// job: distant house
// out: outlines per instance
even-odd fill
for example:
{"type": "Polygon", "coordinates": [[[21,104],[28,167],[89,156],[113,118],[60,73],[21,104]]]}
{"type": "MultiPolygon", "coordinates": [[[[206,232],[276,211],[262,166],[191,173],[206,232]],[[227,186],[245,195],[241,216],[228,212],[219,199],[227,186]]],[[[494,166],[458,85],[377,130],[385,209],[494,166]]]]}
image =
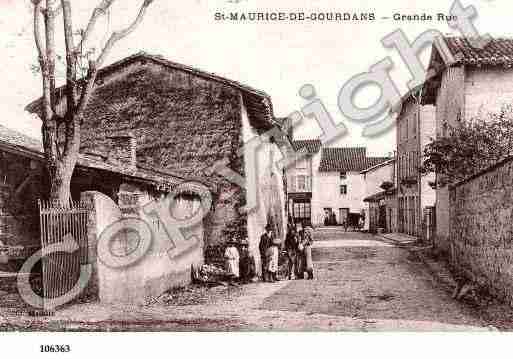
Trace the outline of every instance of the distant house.
{"type": "Polygon", "coordinates": [[[424,159],[423,155],[425,147],[435,136],[435,108],[431,105],[422,105],[421,99],[422,95],[422,89],[415,89],[403,97],[400,110],[396,118],[397,172],[398,181],[397,185],[398,211],[397,228],[398,232],[420,237],[428,235],[422,231],[426,225],[425,221],[430,221],[425,218],[425,211],[432,211],[435,204],[435,192],[428,182],[435,182],[434,174],[422,175],[420,169],[424,159]]]}
{"type": "MultiPolygon", "coordinates": [[[[433,45],[429,69],[438,74],[426,83],[423,95],[423,104],[436,105],[436,136],[446,136],[452,127],[457,126],[460,120],[468,120],[476,116],[484,117],[491,112],[499,112],[504,105],[511,105],[513,98],[513,39],[501,38],[492,39],[484,48],[474,48],[468,39],[457,37],[445,37],[444,40],[455,61],[450,63],[433,45]]],[[[436,190],[436,244],[439,249],[448,250],[449,222],[449,192],[447,186],[436,190]]]]}
{"type": "MultiPolygon", "coordinates": [[[[169,171],[183,177],[197,179],[206,184],[212,193],[213,201],[212,207],[203,222],[205,252],[208,261],[222,261],[222,248],[229,239],[241,239],[248,237],[251,251],[257,254],[259,239],[267,223],[273,224],[279,238],[285,235],[285,199],[283,173],[273,165],[282,155],[278,145],[287,141],[286,136],[282,138],[279,131],[272,136],[259,136],[270,129],[280,129],[280,124],[274,119],[271,99],[266,93],[217,75],[172,62],[158,56],[140,53],[112,64],[99,70],[96,87],[86,111],[82,128],[82,153],[110,151],[111,145],[110,137],[130,133],[137,147],[137,165],[159,171],[169,171]],[[251,191],[258,191],[258,206],[249,213],[241,210],[249,201],[251,191]],[[240,185],[220,173],[230,171],[246,178],[246,184],[240,185]],[[254,161],[251,149],[243,148],[244,144],[257,138],[261,141],[254,161]],[[253,174],[257,176],[257,189],[248,178],[253,174]]],[[[39,109],[39,102],[28,105],[28,110],[37,113],[39,109]]]]}
{"type": "Polygon", "coordinates": [[[369,208],[365,209],[366,215],[365,228],[371,232],[375,233],[380,228],[387,232],[397,232],[397,219],[398,215],[397,208],[397,181],[396,160],[392,158],[362,171],[365,185],[365,197],[363,201],[369,203],[369,208]]]}
{"type": "Polygon", "coordinates": [[[299,156],[293,165],[286,169],[288,207],[288,211],[294,222],[301,222],[312,223],[312,199],[314,178],[318,177],[318,171],[320,160],[321,141],[317,139],[293,140],[293,147],[296,152],[302,151],[303,155],[299,156]]]}
{"type": "Polygon", "coordinates": [[[292,141],[297,152],[303,149],[304,156],[291,167],[287,169],[287,187],[289,211],[294,221],[305,221],[316,226],[330,225],[346,223],[355,224],[365,207],[363,200],[365,196],[365,184],[361,171],[390,159],[385,157],[367,157],[365,147],[347,148],[339,147],[323,148],[319,140],[310,139],[292,141]]]}

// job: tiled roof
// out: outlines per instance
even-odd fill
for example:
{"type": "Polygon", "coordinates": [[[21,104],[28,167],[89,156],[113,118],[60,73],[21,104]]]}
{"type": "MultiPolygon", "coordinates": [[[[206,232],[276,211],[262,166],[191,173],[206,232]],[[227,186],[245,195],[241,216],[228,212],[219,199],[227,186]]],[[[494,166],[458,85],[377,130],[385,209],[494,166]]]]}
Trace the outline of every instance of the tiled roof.
{"type": "Polygon", "coordinates": [[[378,202],[386,197],[387,195],[390,196],[395,194],[397,190],[394,186],[392,189],[380,191],[363,199],[364,202],[378,202]]]}
{"type": "Polygon", "coordinates": [[[482,48],[477,48],[473,47],[469,39],[461,37],[445,37],[444,39],[450,51],[455,58],[457,63],[468,65],[498,65],[513,66],[513,38],[493,38],[482,48]]]}
{"type": "MultiPolygon", "coordinates": [[[[184,178],[168,171],[138,165],[134,171],[128,171],[121,167],[117,166],[105,161],[107,159],[100,156],[93,156],[81,153],[77,161],[77,167],[87,168],[101,170],[119,174],[124,176],[154,183],[158,188],[168,190],[185,180],[184,178]]],[[[44,160],[42,145],[38,140],[19,132],[0,125],[0,150],[1,148],[27,156],[40,161],[44,160]]]]}
{"type": "Polygon", "coordinates": [[[348,147],[346,148],[323,148],[322,151],[320,166],[318,170],[322,172],[337,171],[360,171],[366,168],[366,147],[348,147]]]}
{"type": "Polygon", "coordinates": [[[16,146],[25,147],[32,150],[42,151],[42,143],[38,140],[34,138],[30,137],[19,132],[8,128],[4,126],[0,125],[0,141],[16,146]]]}
{"type": "Polygon", "coordinates": [[[323,148],[321,158],[319,169],[320,172],[345,171],[362,171],[368,168],[375,166],[380,163],[390,160],[388,157],[366,157],[366,147],[340,147],[336,148],[323,148]]]}
{"type": "MultiPolygon", "coordinates": [[[[97,81],[100,82],[103,77],[109,74],[117,71],[131,64],[138,62],[151,62],[159,64],[170,69],[174,69],[192,74],[201,78],[214,81],[240,90],[251,121],[265,123],[265,126],[269,127],[275,124],[273,110],[273,106],[269,95],[263,91],[251,87],[242,83],[222,77],[222,76],[168,60],[161,56],[150,54],[143,52],[139,52],[102,68],[98,70],[97,81]]],[[[42,99],[40,98],[27,105],[25,109],[31,113],[39,113],[41,110],[42,99]]],[[[57,92],[58,96],[64,93],[64,87],[60,87],[57,92]]]]}
{"type": "Polygon", "coordinates": [[[447,36],[442,38],[447,46],[455,62],[449,62],[447,58],[440,53],[433,42],[429,67],[429,71],[433,71],[433,75],[424,85],[422,100],[422,104],[435,104],[437,91],[440,85],[440,76],[446,68],[457,65],[476,66],[496,66],[513,67],[513,38],[493,38],[481,48],[471,46],[472,39],[451,36],[447,36]]]}
{"type": "Polygon", "coordinates": [[[392,159],[389,157],[367,157],[367,165],[365,169],[363,170],[367,170],[389,161],[392,159]]]}
{"type": "Polygon", "coordinates": [[[296,140],[292,142],[295,151],[299,151],[303,148],[310,154],[318,153],[321,147],[321,141],[318,139],[306,139],[304,140],[296,140]]]}
{"type": "Polygon", "coordinates": [[[395,160],[394,158],[380,157],[368,157],[368,161],[370,165],[370,166],[365,169],[361,171],[361,173],[365,173],[376,169],[394,162],[395,160]]]}
{"type": "Polygon", "coordinates": [[[386,191],[384,190],[382,191],[380,191],[363,199],[363,202],[378,202],[383,199],[385,198],[386,191]]]}

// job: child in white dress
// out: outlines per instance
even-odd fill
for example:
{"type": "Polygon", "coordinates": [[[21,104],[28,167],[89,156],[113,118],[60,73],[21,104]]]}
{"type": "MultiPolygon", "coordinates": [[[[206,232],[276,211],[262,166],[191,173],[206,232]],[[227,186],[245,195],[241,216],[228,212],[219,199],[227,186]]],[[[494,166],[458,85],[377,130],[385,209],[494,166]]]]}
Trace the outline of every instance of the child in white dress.
{"type": "Polygon", "coordinates": [[[224,256],[226,263],[226,271],[229,278],[231,282],[235,281],[239,276],[239,264],[240,256],[237,247],[234,245],[237,243],[235,240],[231,240],[225,250],[224,256]]]}

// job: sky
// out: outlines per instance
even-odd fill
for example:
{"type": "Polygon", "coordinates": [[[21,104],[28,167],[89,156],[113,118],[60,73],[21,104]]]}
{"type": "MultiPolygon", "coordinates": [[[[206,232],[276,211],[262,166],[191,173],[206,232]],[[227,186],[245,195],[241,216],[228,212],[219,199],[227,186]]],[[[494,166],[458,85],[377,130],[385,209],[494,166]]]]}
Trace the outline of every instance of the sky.
{"type": "MultiPolygon", "coordinates": [[[[172,61],[185,64],[241,82],[266,92],[271,96],[276,117],[282,117],[300,109],[308,103],[297,94],[303,84],[312,84],[321,100],[336,123],[343,122],[350,132],[332,145],[342,146],[366,146],[371,155],[385,155],[395,150],[395,134],[393,130],[371,139],[362,136],[363,124],[346,119],[338,108],[337,97],[344,83],[357,74],[369,71],[370,66],[390,55],[395,65],[390,75],[402,95],[408,91],[406,84],[411,76],[396,50],[384,48],[380,39],[398,29],[403,30],[411,41],[426,30],[434,29],[444,33],[455,33],[445,21],[396,21],[382,17],[392,18],[394,13],[409,14],[426,14],[448,13],[452,2],[447,0],[413,1],[396,0],[378,1],[337,0],[191,0],[184,2],[155,0],[149,9],[143,22],[129,37],[118,43],[108,57],[107,64],[141,51],[160,55],[172,61]],[[216,20],[215,13],[276,11],[313,13],[323,12],[376,13],[377,21],[334,21],[236,22],[216,20]]],[[[41,96],[41,76],[31,70],[37,63],[32,28],[31,0],[0,0],[0,46],[1,50],[0,85],[0,124],[20,131],[36,138],[40,138],[40,121],[24,110],[25,105],[41,96]]],[[[504,28],[511,18],[511,6],[507,0],[462,1],[462,5],[475,5],[478,15],[475,24],[480,33],[489,33],[493,36],[513,36],[513,28],[504,28]]],[[[106,16],[100,20],[90,47],[101,48],[110,32],[124,27],[133,19],[142,0],[118,0],[106,16]]],[[[74,29],[84,28],[97,0],[73,0],[74,29]]],[[[314,138],[321,134],[315,120],[307,120],[295,133],[296,138],[314,138]]],[[[354,100],[358,106],[370,106],[380,94],[374,87],[362,89],[354,100]]],[[[429,57],[429,50],[425,50],[421,57],[426,65],[429,57]]],[[[60,49],[63,49],[62,32],[58,32],[60,49]]],[[[62,84],[64,78],[58,72],[57,81],[62,84]]],[[[62,22],[57,23],[58,30],[62,29],[62,22]]]]}

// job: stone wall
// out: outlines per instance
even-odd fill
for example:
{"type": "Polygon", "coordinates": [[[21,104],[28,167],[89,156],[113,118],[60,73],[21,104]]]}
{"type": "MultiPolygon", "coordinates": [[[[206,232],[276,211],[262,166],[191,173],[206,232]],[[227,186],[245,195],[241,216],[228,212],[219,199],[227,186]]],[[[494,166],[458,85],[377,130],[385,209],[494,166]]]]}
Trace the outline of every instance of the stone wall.
{"type": "Polygon", "coordinates": [[[451,188],[450,195],[450,251],[452,260],[457,268],[461,270],[463,274],[489,288],[491,292],[507,300],[513,304],[513,243],[512,239],[513,227],[513,160],[507,160],[451,188]]]}

